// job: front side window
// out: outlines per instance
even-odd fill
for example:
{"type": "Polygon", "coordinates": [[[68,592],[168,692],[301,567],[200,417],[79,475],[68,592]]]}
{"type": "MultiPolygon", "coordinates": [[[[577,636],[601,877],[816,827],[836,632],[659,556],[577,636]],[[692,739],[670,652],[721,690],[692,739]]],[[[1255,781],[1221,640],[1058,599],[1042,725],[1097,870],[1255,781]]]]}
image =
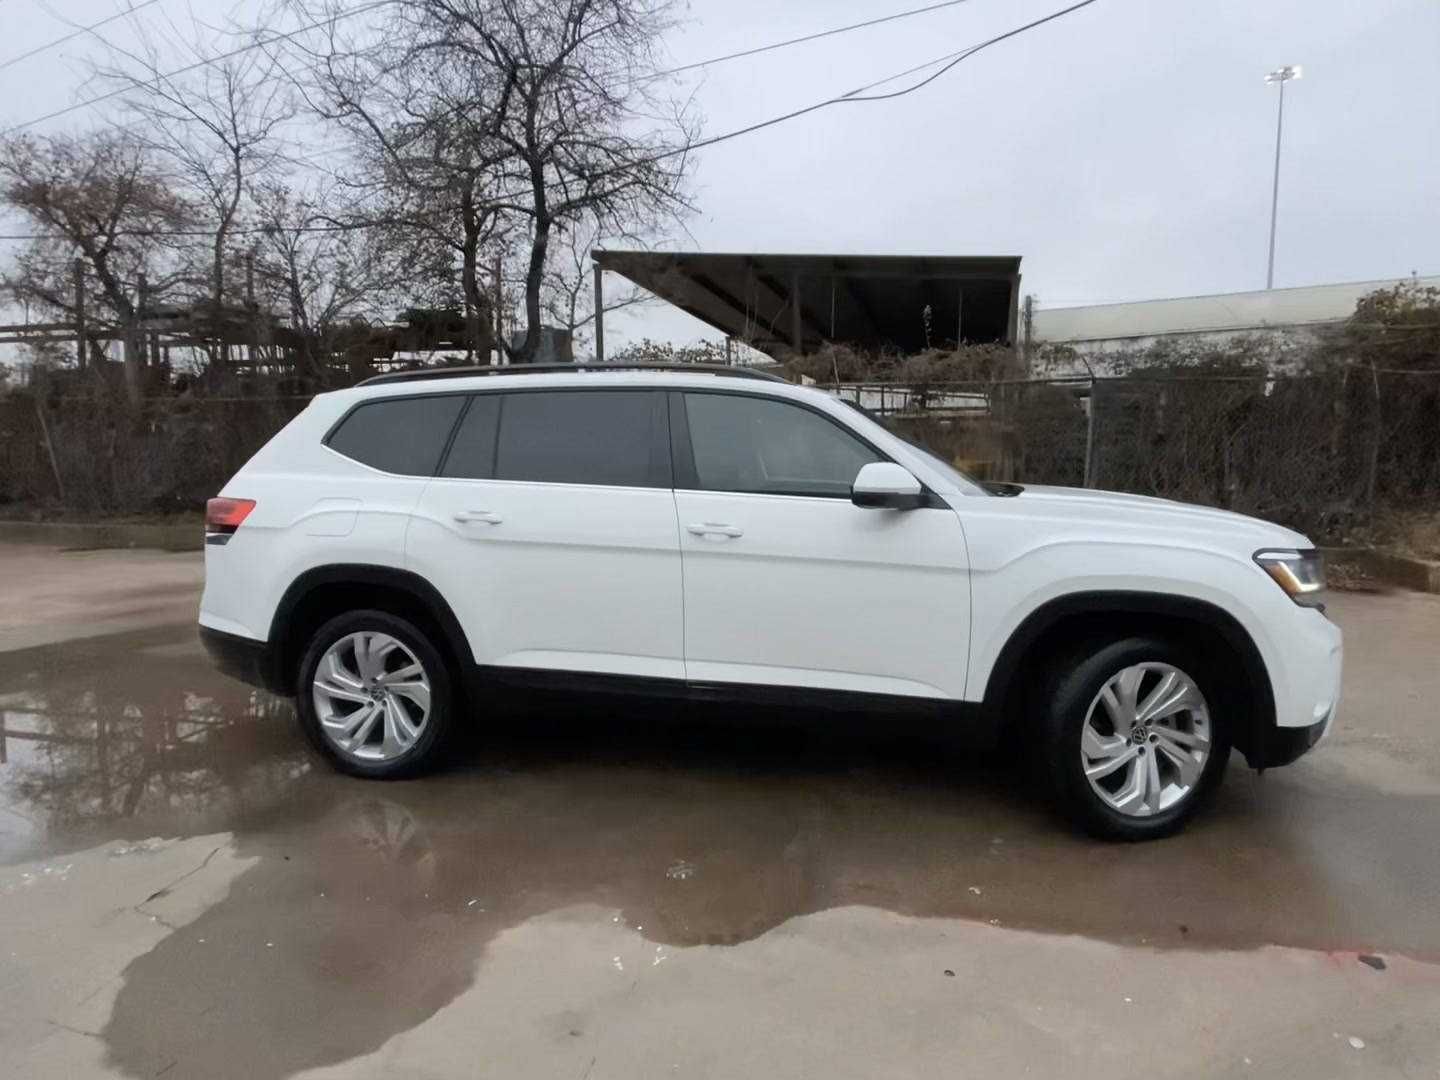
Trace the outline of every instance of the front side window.
{"type": "Polygon", "coordinates": [[[684,395],[696,481],[701,490],[790,495],[849,497],[854,478],[864,464],[885,460],[869,446],[833,421],[795,404],[751,395],[690,393],[684,395]]]}
{"type": "Polygon", "coordinates": [[[429,395],[409,398],[382,399],[360,405],[352,411],[330,435],[327,445],[338,453],[385,472],[415,476],[433,476],[446,441],[465,399],[457,395],[429,395]]]}
{"type": "Polygon", "coordinates": [[[506,392],[500,406],[493,469],[495,479],[612,486],[669,487],[669,460],[664,425],[664,396],[655,391],[579,391],[506,392]]]}

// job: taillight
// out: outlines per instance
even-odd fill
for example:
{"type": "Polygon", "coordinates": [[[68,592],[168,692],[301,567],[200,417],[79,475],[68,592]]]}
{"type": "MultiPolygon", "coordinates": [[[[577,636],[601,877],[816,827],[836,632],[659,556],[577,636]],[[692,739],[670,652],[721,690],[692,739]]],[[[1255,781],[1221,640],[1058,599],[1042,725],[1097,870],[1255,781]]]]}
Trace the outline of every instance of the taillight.
{"type": "Polygon", "coordinates": [[[256,504],[254,500],[217,497],[208,500],[206,510],[206,535],[216,535],[227,536],[234,533],[254,508],[256,504]]]}

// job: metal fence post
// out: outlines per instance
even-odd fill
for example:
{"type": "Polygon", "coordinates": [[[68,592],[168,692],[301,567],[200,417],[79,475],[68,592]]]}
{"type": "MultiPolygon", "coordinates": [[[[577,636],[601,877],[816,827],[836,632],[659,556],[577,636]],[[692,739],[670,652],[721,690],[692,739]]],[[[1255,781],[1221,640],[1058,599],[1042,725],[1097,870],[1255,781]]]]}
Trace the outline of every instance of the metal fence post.
{"type": "Polygon", "coordinates": [[[43,392],[35,395],[35,410],[43,438],[43,440],[55,482],[58,496],[62,504],[65,502],[65,490],[62,475],[55,452],[42,402],[43,392]]]}
{"type": "Polygon", "coordinates": [[[1095,417],[1098,402],[1096,392],[1096,381],[1092,378],[1089,383],[1089,389],[1087,399],[1086,445],[1085,452],[1083,486],[1088,489],[1093,486],[1094,476],[1094,451],[1095,417]]]}

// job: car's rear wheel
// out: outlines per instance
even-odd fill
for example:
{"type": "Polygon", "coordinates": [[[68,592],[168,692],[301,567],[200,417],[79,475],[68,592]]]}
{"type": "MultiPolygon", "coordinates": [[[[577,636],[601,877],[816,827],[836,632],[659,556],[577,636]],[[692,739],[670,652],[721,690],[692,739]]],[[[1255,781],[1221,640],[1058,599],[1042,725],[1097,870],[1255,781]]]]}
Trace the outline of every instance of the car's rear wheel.
{"type": "Polygon", "coordinates": [[[1182,826],[1201,806],[1220,780],[1230,748],[1227,710],[1218,684],[1199,650],[1188,650],[1159,639],[1131,638],[1092,648],[1059,664],[1053,675],[1041,725],[1050,784],[1064,812],[1089,832],[1105,838],[1136,840],[1168,835],[1182,826]]]}
{"type": "Polygon", "coordinates": [[[453,711],[450,672],[440,652],[423,631],[408,620],[379,610],[360,610],[332,618],[314,634],[298,669],[297,708],[303,729],[313,744],[342,771],[369,778],[396,778],[431,768],[439,760],[453,711]]]}

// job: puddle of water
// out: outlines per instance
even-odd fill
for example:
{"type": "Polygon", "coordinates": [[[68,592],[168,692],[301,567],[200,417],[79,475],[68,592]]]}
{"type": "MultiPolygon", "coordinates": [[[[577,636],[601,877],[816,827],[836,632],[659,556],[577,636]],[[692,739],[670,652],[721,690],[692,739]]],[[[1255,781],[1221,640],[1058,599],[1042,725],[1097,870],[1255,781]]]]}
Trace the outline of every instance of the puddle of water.
{"type": "Polygon", "coordinates": [[[112,840],[234,832],[240,857],[259,856],[222,901],[130,965],[105,1036],[113,1063],[138,1074],[179,1046],[220,1074],[278,1076],[363,1053],[421,1022],[467,987],[493,936],[543,913],[587,903],[608,908],[645,940],[661,948],[745,942],[798,915],[853,904],[1162,947],[1287,945],[1433,956],[1440,932],[1434,838],[1440,831],[1440,796],[1398,795],[1297,767],[1259,777],[1236,767],[1209,814],[1182,837],[1143,846],[1100,845],[1071,834],[1037,802],[1026,778],[998,763],[924,743],[837,736],[824,716],[796,725],[757,715],[742,729],[706,725],[714,716],[573,702],[484,714],[485,736],[458,748],[453,769],[418,781],[380,784],[339,777],[309,755],[288,705],[214,674],[185,632],[170,629],[0,656],[1,843],[12,862],[112,840]]]}

